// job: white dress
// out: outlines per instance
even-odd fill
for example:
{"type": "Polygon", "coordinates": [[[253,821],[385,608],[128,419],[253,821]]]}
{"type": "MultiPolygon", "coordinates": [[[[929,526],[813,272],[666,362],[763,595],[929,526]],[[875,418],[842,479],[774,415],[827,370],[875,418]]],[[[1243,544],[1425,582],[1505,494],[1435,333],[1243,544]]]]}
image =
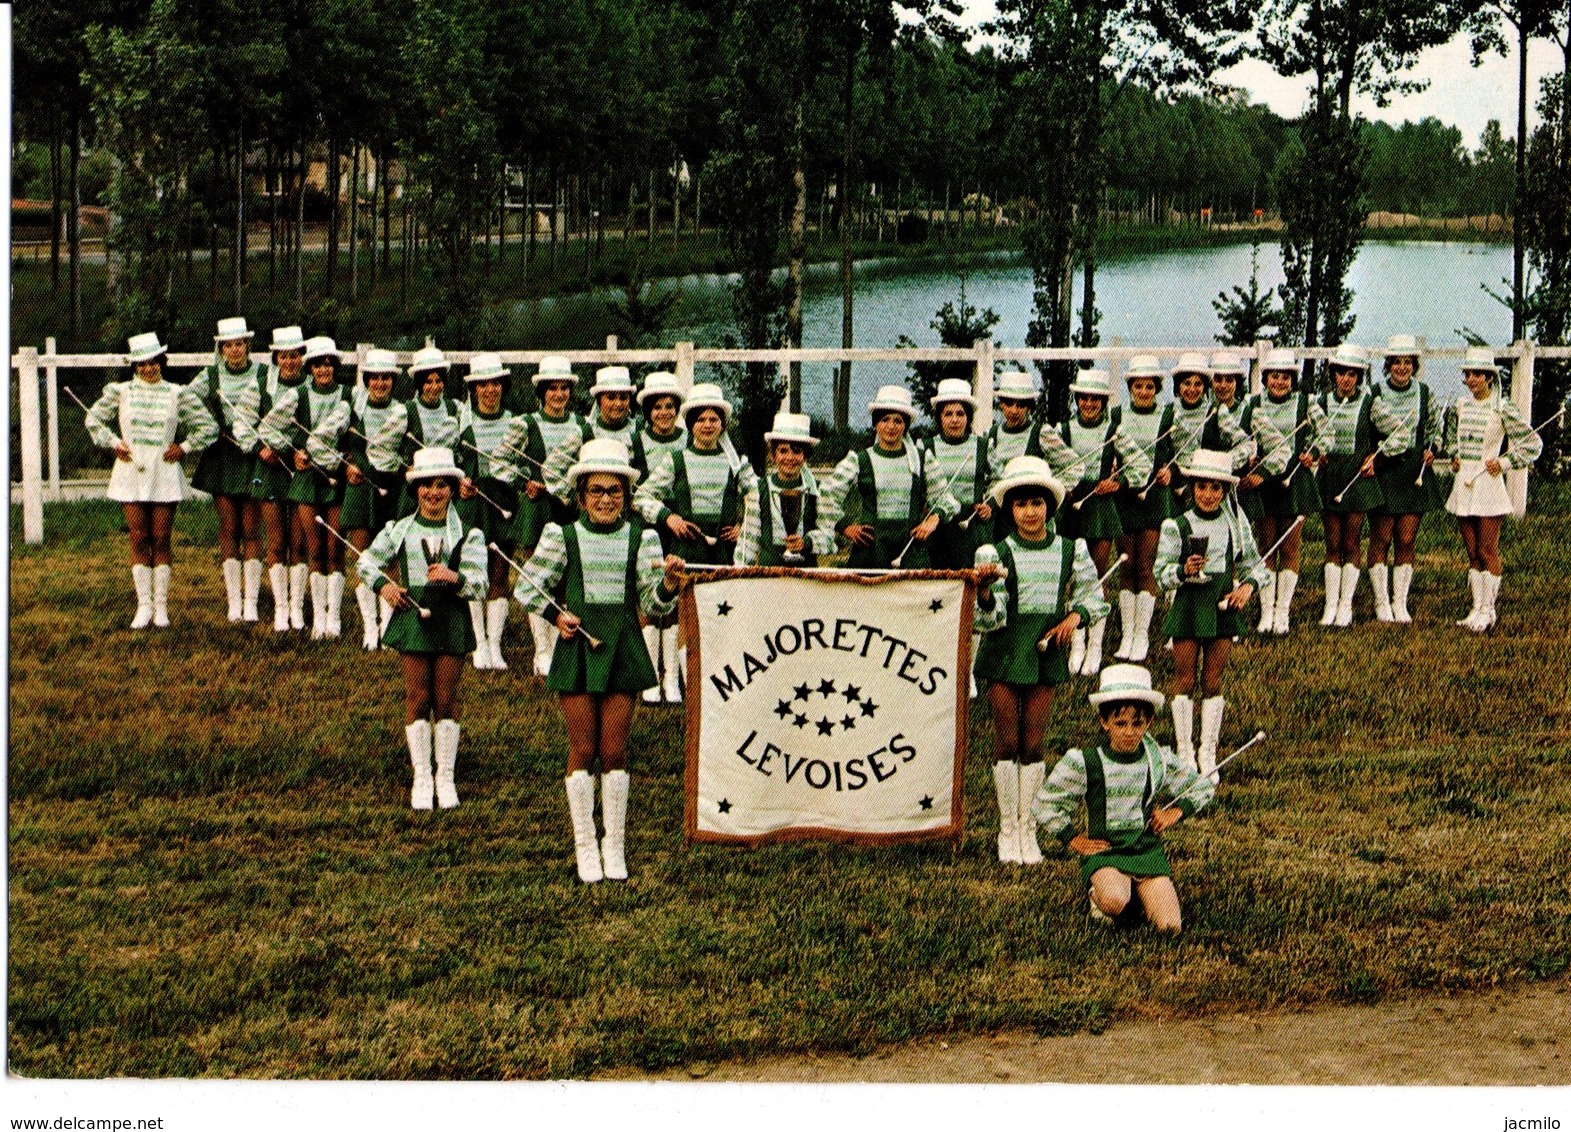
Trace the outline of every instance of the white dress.
{"type": "Polygon", "coordinates": [[[87,429],[98,446],[112,449],[117,439],[129,445],[131,460],[115,459],[106,497],[117,502],[176,503],[188,496],[186,480],[180,461],[164,461],[164,453],[175,440],[182,422],[187,424],[186,450],[193,453],[207,446],[217,429],[195,395],[185,387],[161,380],[153,383],[136,379],[108,384],[86,418],[87,429]]]}
{"type": "Polygon", "coordinates": [[[1447,449],[1461,461],[1445,506],[1448,512],[1460,517],[1489,517],[1505,515],[1514,511],[1504,471],[1524,467],[1537,458],[1542,446],[1540,438],[1532,432],[1512,402],[1495,394],[1483,400],[1476,399],[1469,392],[1459,399],[1448,422],[1447,449]],[[1484,465],[1491,458],[1501,460],[1502,474],[1492,476],[1484,465]],[[1508,439],[1511,447],[1502,455],[1508,439]]]}

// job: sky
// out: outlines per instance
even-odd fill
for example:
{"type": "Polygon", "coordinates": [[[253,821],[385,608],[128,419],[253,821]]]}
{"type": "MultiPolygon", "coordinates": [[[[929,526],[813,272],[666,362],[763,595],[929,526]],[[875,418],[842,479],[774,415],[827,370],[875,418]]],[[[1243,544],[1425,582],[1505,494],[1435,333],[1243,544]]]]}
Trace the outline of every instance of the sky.
{"type": "MultiPolygon", "coordinates": [[[[1379,108],[1367,97],[1355,97],[1355,111],[1368,118],[1397,124],[1430,116],[1460,129],[1465,146],[1476,149],[1481,132],[1492,117],[1500,120],[1507,138],[1515,135],[1517,61],[1514,49],[1508,57],[1490,56],[1474,69],[1467,37],[1459,37],[1448,44],[1424,52],[1409,76],[1429,83],[1426,91],[1392,100],[1390,107],[1379,108]]],[[[1254,101],[1263,102],[1282,117],[1297,117],[1305,107],[1309,78],[1283,79],[1262,62],[1250,60],[1217,75],[1219,81],[1249,90],[1254,101]]],[[[1562,57],[1558,45],[1548,40],[1533,40],[1529,49],[1529,130],[1538,120],[1533,108],[1540,79],[1557,71],[1562,57]]],[[[963,0],[967,20],[979,23],[994,16],[993,0],[963,0]]]]}

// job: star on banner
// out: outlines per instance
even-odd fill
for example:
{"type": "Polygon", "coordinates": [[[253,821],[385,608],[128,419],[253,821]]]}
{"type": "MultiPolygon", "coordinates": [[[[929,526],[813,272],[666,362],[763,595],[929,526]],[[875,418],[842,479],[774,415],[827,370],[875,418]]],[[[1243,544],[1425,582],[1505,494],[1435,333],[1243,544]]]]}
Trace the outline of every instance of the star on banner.
{"type": "Polygon", "coordinates": [[[817,691],[826,698],[834,694],[836,689],[833,681],[826,678],[820,682],[817,691]]]}
{"type": "Polygon", "coordinates": [[[726,601],[721,601],[717,607],[717,614],[722,617],[728,616],[733,607],[726,601]]]}
{"type": "Polygon", "coordinates": [[[943,608],[943,603],[941,599],[934,599],[929,606],[931,612],[935,613],[939,611],[943,608]]]}
{"type": "Polygon", "coordinates": [[[878,709],[878,705],[869,699],[864,701],[860,705],[860,710],[862,715],[869,717],[873,717],[878,709]]]}
{"type": "Polygon", "coordinates": [[[718,804],[718,809],[720,813],[725,814],[730,812],[732,808],[732,804],[726,799],[721,799],[718,804]]]}
{"type": "Polygon", "coordinates": [[[796,714],[793,718],[793,726],[799,729],[805,727],[808,722],[808,718],[804,715],[800,714],[796,714]]]}
{"type": "Polygon", "coordinates": [[[852,730],[856,725],[856,719],[852,715],[848,714],[841,720],[841,725],[844,730],[852,730]]]}
{"type": "Polygon", "coordinates": [[[774,714],[783,719],[792,714],[792,707],[790,701],[782,699],[778,703],[774,714]]]}
{"type": "Polygon", "coordinates": [[[931,810],[933,806],[934,800],[931,796],[924,796],[920,801],[920,807],[924,810],[931,810]]]}
{"type": "Polygon", "coordinates": [[[848,684],[845,688],[842,693],[848,704],[855,702],[860,698],[860,689],[856,686],[848,684]]]}
{"type": "Polygon", "coordinates": [[[834,724],[826,716],[815,723],[820,735],[832,735],[834,724]]]}
{"type": "Polygon", "coordinates": [[[794,699],[806,701],[812,695],[811,690],[807,684],[803,683],[795,687],[794,692],[794,699]]]}

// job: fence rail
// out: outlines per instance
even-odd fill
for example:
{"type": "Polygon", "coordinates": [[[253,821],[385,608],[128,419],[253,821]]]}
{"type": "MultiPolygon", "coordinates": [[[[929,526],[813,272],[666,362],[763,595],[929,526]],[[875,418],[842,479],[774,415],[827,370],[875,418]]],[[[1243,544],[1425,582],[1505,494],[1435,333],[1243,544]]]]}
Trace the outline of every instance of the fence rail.
{"type": "MultiPolygon", "coordinates": [[[[978,410],[972,423],[979,433],[991,426],[995,369],[1001,365],[1056,361],[1077,361],[1105,365],[1117,377],[1130,358],[1143,354],[1171,360],[1188,351],[1214,352],[1214,344],[1075,347],[1061,348],[1002,347],[987,339],[971,347],[718,349],[681,341],[668,348],[620,349],[614,336],[599,350],[495,350],[506,365],[538,365],[547,355],[560,355],[579,365],[669,365],[683,387],[691,387],[697,364],[774,363],[789,384],[796,364],[853,362],[967,362],[973,365],[978,410]]],[[[61,500],[59,432],[59,371],[127,367],[124,354],[59,354],[55,338],[48,338],[44,350],[21,346],[10,358],[11,369],[17,370],[21,434],[23,536],[26,543],[43,542],[43,502],[61,500]],[[47,492],[42,468],[46,435],[49,466],[47,492]]],[[[1535,361],[1571,359],[1571,346],[1543,347],[1527,340],[1495,349],[1496,358],[1511,358],[1513,370],[1511,398],[1526,418],[1531,419],[1535,361]]],[[[168,367],[197,369],[213,362],[213,353],[169,353],[168,367]]],[[[1518,515],[1525,510],[1527,473],[1519,469],[1508,474],[1508,486],[1518,515]]],[[[1265,339],[1246,349],[1254,361],[1251,385],[1258,392],[1260,365],[1274,343],[1265,339]]],[[[1464,347],[1423,348],[1425,359],[1461,359],[1464,347]]],[[[1300,359],[1324,359],[1334,354],[1334,347],[1297,348],[1300,359]]],[[[362,343],[344,353],[344,364],[358,366],[372,344],[362,343]]],[[[466,364],[475,351],[444,351],[450,360],[466,364]]],[[[399,365],[410,365],[413,351],[398,352],[399,365]]],[[[270,361],[268,352],[251,354],[255,361],[270,361]]]]}

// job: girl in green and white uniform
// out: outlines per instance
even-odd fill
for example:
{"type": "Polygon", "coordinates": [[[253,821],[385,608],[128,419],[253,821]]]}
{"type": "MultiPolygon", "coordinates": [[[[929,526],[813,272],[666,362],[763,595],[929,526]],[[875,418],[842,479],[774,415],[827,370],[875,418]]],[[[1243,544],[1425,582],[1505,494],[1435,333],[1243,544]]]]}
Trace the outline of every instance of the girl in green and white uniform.
{"type": "Polygon", "coordinates": [[[985,634],[974,668],[979,679],[992,682],[987,695],[994,714],[994,779],[1000,814],[998,853],[1000,862],[1034,865],[1042,860],[1029,804],[1044,776],[1041,745],[1057,687],[1070,678],[1066,655],[1076,628],[1105,617],[1109,609],[1096,584],[1097,576],[1084,540],[1066,538],[1053,530],[1050,520],[1066,493],[1043,458],[1020,455],[1007,464],[991,495],[1010,532],[997,542],[977,549],[975,560],[979,575],[974,626],[985,634]],[[1006,595],[1001,602],[992,588],[997,577],[1002,576],[1006,595]]]}
{"type": "Polygon", "coordinates": [[[745,499],[743,520],[734,558],[735,565],[816,567],[819,555],[835,551],[834,535],[818,528],[819,488],[811,470],[806,465],[807,452],[819,442],[811,434],[811,420],[806,414],[776,413],[771,429],[764,434],[772,469],[745,499]],[[786,511],[790,507],[796,519],[794,531],[789,528],[786,511]]]}
{"type": "Polygon", "coordinates": [[[268,579],[274,600],[274,632],[304,629],[309,572],[307,539],[295,520],[295,507],[288,494],[295,477],[294,454],[302,439],[292,434],[295,430],[276,427],[280,419],[272,414],[281,397],[293,404],[295,397],[308,383],[304,367],[304,337],[299,326],[275,327],[270,345],[272,360],[258,410],[256,470],[251,489],[261,514],[268,579]],[[261,423],[271,417],[275,425],[264,437],[261,423]]]}
{"type": "Polygon", "coordinates": [[[169,626],[168,599],[172,564],[171,538],[175,507],[187,495],[181,460],[189,453],[203,451],[217,439],[218,427],[193,388],[169,383],[162,378],[168,350],[153,332],[131,336],[127,358],[134,374],[130,380],[109,383],[85,416],[85,426],[94,443],[115,453],[115,462],[108,486],[107,498],[120,502],[130,536],[131,572],[138,603],[131,629],[169,626]]]}
{"type": "Polygon", "coordinates": [[[549,490],[572,515],[576,504],[572,486],[567,479],[567,473],[577,461],[582,447],[589,439],[615,439],[631,453],[637,442],[638,425],[631,411],[636,389],[629,370],[623,366],[607,366],[596,370],[596,381],[588,392],[596,407],[588,428],[575,435],[570,432],[550,450],[541,473],[549,490]]]}
{"type": "Polygon", "coordinates": [[[1376,473],[1377,457],[1395,458],[1409,446],[1407,424],[1385,399],[1373,397],[1363,384],[1370,364],[1361,348],[1343,343],[1328,361],[1333,386],[1318,397],[1327,422],[1319,485],[1326,546],[1325,580],[1326,602],[1320,625],[1346,627],[1352,623],[1354,596],[1360,571],[1360,540],[1365,514],[1383,503],[1383,494],[1376,473]]]}
{"type": "Polygon", "coordinates": [[[685,395],[675,374],[656,370],[646,376],[644,386],[637,395],[641,420],[629,446],[630,460],[642,482],[664,455],[682,450],[688,444],[688,435],[683,426],[685,395]]]}
{"type": "MultiPolygon", "coordinates": [[[[360,385],[354,391],[349,422],[340,440],[346,488],[339,519],[348,540],[359,551],[366,549],[377,534],[396,517],[403,487],[397,448],[374,442],[378,436],[391,437],[387,425],[395,405],[393,394],[399,369],[394,351],[374,347],[367,350],[359,369],[360,385]]],[[[377,600],[376,587],[360,582],[356,576],[355,596],[363,627],[363,648],[376,651],[393,613],[392,607],[377,600]]]]}
{"type": "Polygon", "coordinates": [[[1368,567],[1378,621],[1407,624],[1412,622],[1408,604],[1416,557],[1416,540],[1424,514],[1441,508],[1443,498],[1432,467],[1444,434],[1444,409],[1425,383],[1419,380],[1421,357],[1416,338],[1410,334],[1390,337],[1385,352],[1386,383],[1373,386],[1373,392],[1394,408],[1404,421],[1409,440],[1408,448],[1377,467],[1383,500],[1371,513],[1368,552],[1368,567]],[[1394,560],[1388,571],[1385,554],[1395,538],[1394,560]]]}
{"type": "Polygon", "coordinates": [[[1234,638],[1240,634],[1242,611],[1266,574],[1250,529],[1226,500],[1227,490],[1237,484],[1228,453],[1199,448],[1180,470],[1191,485],[1193,507],[1163,524],[1156,561],[1158,582],[1176,593],[1163,628],[1173,642],[1175,671],[1172,707],[1177,754],[1205,774],[1213,770],[1225,704],[1220,685],[1234,638]],[[1201,735],[1197,754],[1193,739],[1193,699],[1198,669],[1201,687],[1201,735]]]}
{"type": "Polygon", "coordinates": [[[453,779],[461,729],[455,716],[463,655],[473,650],[475,643],[464,602],[486,591],[486,551],[480,530],[466,527],[452,505],[462,474],[447,447],[431,446],[418,450],[406,478],[416,492],[416,511],[387,525],[359,558],[358,571],[363,582],[396,608],[383,641],[403,655],[406,737],[414,773],[410,805],[416,809],[431,809],[434,789],[437,804],[446,809],[460,804],[453,779]],[[391,581],[386,575],[403,576],[403,586],[391,581]],[[432,776],[433,748],[436,774],[432,776]]]}
{"type": "MultiPolygon", "coordinates": [[[[1257,632],[1286,635],[1290,628],[1290,610],[1299,575],[1303,525],[1290,529],[1296,519],[1319,510],[1319,492],[1314,473],[1322,453],[1327,419],[1317,400],[1298,388],[1300,363],[1290,349],[1272,349],[1262,365],[1263,392],[1251,396],[1247,403],[1253,422],[1269,422],[1274,433],[1283,438],[1284,462],[1281,472],[1269,474],[1245,498],[1245,511],[1254,518],[1254,509],[1260,511],[1255,523],[1257,545],[1269,548],[1282,543],[1266,566],[1270,577],[1261,587],[1261,614],[1257,632]]],[[[1268,452],[1256,471],[1277,460],[1275,453],[1268,452]]]]}
{"type": "Polygon", "coordinates": [[[295,526],[290,538],[303,540],[307,554],[308,586],[312,604],[312,640],[340,636],[343,584],[342,545],[315,521],[320,514],[333,529],[339,531],[344,488],[340,439],[351,420],[353,391],[338,384],[338,352],[332,338],[314,337],[304,342],[304,367],[311,379],[294,386],[280,386],[270,411],[260,422],[258,432],[264,443],[279,452],[294,472],[286,490],[288,521],[295,526]]]}
{"type": "Polygon", "coordinates": [[[1498,537],[1504,516],[1514,510],[1503,475],[1512,468],[1525,468],[1541,455],[1542,441],[1512,401],[1500,395],[1498,388],[1499,369],[1488,347],[1469,348],[1461,365],[1466,392],[1447,415],[1445,441],[1456,475],[1445,508],[1456,517],[1467,556],[1473,605],[1469,615],[1457,623],[1479,633],[1491,629],[1497,620],[1496,604],[1503,574],[1498,537]]]}
{"type": "Polygon", "coordinates": [[[476,669],[506,670],[501,641],[508,613],[508,561],[514,548],[513,529],[519,503],[517,489],[502,477],[501,446],[512,427],[513,413],[505,407],[511,376],[497,353],[474,353],[465,380],[468,399],[461,409],[461,430],[459,440],[459,463],[465,474],[457,507],[466,524],[480,529],[488,549],[488,587],[484,600],[471,600],[469,610],[477,641],[472,660],[476,669]],[[502,553],[489,550],[493,542],[502,553]]]}
{"type": "Polygon", "coordinates": [[[266,367],[249,359],[249,350],[253,334],[243,317],[218,319],[214,362],[199,372],[190,385],[220,429],[218,441],[204,451],[192,477],[193,486],[213,497],[218,524],[218,540],[230,622],[259,620],[258,603],[263,567],[260,557],[260,514],[251,486],[257,474],[255,455],[259,445],[256,435],[259,410],[268,375],[266,367]]]}
{"type": "Polygon", "coordinates": [[[596,439],[583,443],[579,459],[564,476],[577,498],[581,516],[568,526],[547,525],[535,553],[521,571],[513,594],[526,608],[554,621],[561,635],[545,686],[559,694],[570,749],[565,784],[573,826],[578,875],[584,883],[627,879],[624,841],[629,789],[626,745],[636,694],[655,683],[655,671],[639,631],[638,612],[652,619],[672,612],[680,583],[682,560],[674,555],[662,556],[658,534],[624,517],[635,472],[620,441],[596,439]],[[597,758],[602,772],[603,841],[596,843],[593,769],[597,758]]]}
{"type": "MultiPolygon", "coordinates": [[[[408,373],[415,389],[415,397],[395,402],[379,432],[369,434],[375,446],[395,452],[402,467],[412,467],[414,453],[423,447],[436,446],[456,450],[461,424],[460,403],[447,396],[447,379],[450,363],[438,347],[428,346],[414,352],[408,373]]],[[[416,508],[415,493],[406,487],[399,500],[397,512],[400,518],[411,514],[416,508]]]]}
{"type": "Polygon", "coordinates": [[[969,382],[962,379],[942,379],[930,403],[938,424],[938,432],[920,441],[927,460],[939,482],[947,484],[962,509],[954,519],[941,522],[928,542],[934,569],[965,569],[971,565],[977,548],[992,541],[992,509],[987,493],[991,480],[991,467],[988,460],[989,437],[971,434],[976,402],[969,382]]]}
{"type": "Polygon", "coordinates": [[[1132,356],[1124,375],[1129,402],[1122,410],[1119,432],[1129,446],[1123,485],[1114,496],[1122,532],[1118,544],[1125,561],[1120,570],[1119,603],[1121,638],[1114,658],[1144,660],[1149,650],[1149,632],[1157,597],[1154,564],[1160,526],[1170,513],[1171,499],[1168,487],[1172,479],[1170,464],[1173,455],[1171,414],[1157,405],[1157,394],[1166,375],[1155,355],[1132,356]]]}
{"type": "MultiPolygon", "coordinates": [[[[544,469],[548,456],[571,438],[580,444],[594,434],[587,421],[571,407],[577,379],[567,358],[559,355],[545,356],[531,379],[539,408],[533,412],[514,416],[493,460],[496,475],[505,482],[522,485],[517,492],[517,509],[511,533],[516,550],[515,557],[522,561],[532,555],[548,522],[571,523],[574,509],[553,495],[547,486],[544,469]]],[[[557,637],[555,627],[533,612],[528,615],[533,646],[533,671],[542,681],[548,672],[557,637]]]]}

